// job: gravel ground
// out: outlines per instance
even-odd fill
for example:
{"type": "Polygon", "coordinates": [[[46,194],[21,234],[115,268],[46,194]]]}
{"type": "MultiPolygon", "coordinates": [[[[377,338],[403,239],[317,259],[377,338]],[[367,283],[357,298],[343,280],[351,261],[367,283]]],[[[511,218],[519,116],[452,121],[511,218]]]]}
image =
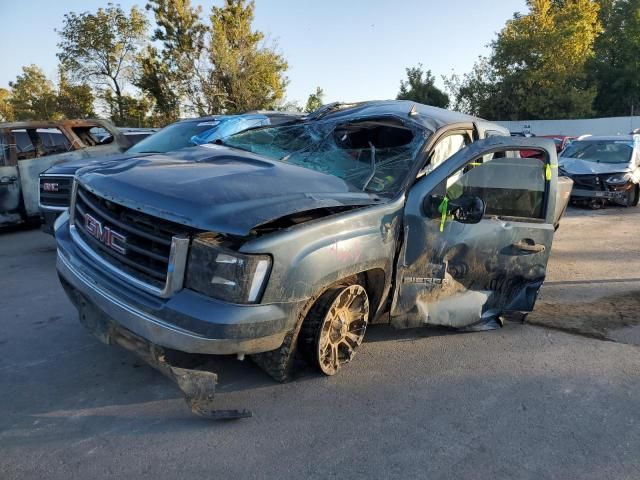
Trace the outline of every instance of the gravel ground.
{"type": "Polygon", "coordinates": [[[78,324],[75,311],[64,295],[54,274],[55,250],[53,241],[36,230],[0,234],[0,408],[0,478],[186,478],[193,477],[224,478],[421,478],[640,479],[640,360],[637,331],[640,260],[638,248],[640,209],[610,209],[599,212],[570,210],[557,235],[548,276],[536,310],[525,325],[509,323],[499,331],[464,334],[435,329],[396,331],[383,327],[370,328],[358,358],[335,377],[326,378],[309,372],[290,384],[276,384],[252,364],[223,356],[210,364],[220,375],[219,408],[250,408],[255,418],[232,422],[208,422],[192,416],[177,391],[162,376],[123,350],[98,343],[78,324]]]}

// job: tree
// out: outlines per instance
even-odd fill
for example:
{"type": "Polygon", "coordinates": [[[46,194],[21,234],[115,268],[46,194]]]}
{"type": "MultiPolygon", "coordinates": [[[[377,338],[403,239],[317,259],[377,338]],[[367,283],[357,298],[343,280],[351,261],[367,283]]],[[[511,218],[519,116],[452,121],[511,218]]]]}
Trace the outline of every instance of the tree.
{"type": "Polygon", "coordinates": [[[14,117],[13,108],[11,102],[11,92],[4,88],[0,88],[0,121],[6,122],[9,121],[13,121],[14,117]]]}
{"type": "Polygon", "coordinates": [[[152,109],[152,103],[148,98],[142,97],[138,98],[127,94],[122,95],[118,100],[111,90],[105,89],[101,94],[109,116],[112,122],[119,122],[118,125],[132,127],[148,127],[157,126],[157,119],[150,114],[152,109]],[[120,108],[125,112],[125,117],[121,117],[120,108]]]}
{"type": "Polygon", "coordinates": [[[13,118],[16,120],[46,120],[60,118],[57,109],[57,97],[53,83],[49,80],[41,69],[35,65],[31,65],[22,67],[22,74],[17,76],[16,80],[9,83],[11,91],[9,102],[13,111],[13,118]]]}
{"type": "Polygon", "coordinates": [[[589,64],[589,69],[591,84],[597,88],[597,94],[594,101],[594,108],[599,116],[626,116],[640,111],[640,0],[600,0],[601,7],[600,20],[605,29],[595,42],[595,55],[589,64]]]}
{"type": "Polygon", "coordinates": [[[57,109],[61,116],[68,119],[81,118],[89,118],[95,116],[94,107],[94,96],[90,85],[86,83],[74,84],[69,80],[68,75],[62,64],[59,69],[59,75],[57,99],[57,109]]]}
{"type": "Polygon", "coordinates": [[[206,51],[205,38],[210,29],[200,20],[201,7],[192,8],[190,0],[150,0],[145,9],[153,11],[157,28],[153,31],[152,41],[162,42],[161,50],[149,45],[140,56],[140,74],[134,83],[154,100],[156,115],[163,117],[169,122],[179,118],[181,108],[190,112],[201,112],[205,110],[205,102],[202,97],[203,86],[208,80],[205,55],[206,51]]]}
{"type": "Polygon", "coordinates": [[[400,90],[397,96],[397,100],[409,100],[428,105],[444,108],[449,107],[449,99],[448,95],[435,86],[435,79],[430,70],[424,71],[421,63],[416,67],[406,68],[407,80],[401,80],[400,85],[400,90]]]}
{"type": "Polygon", "coordinates": [[[264,36],[262,32],[252,30],[252,23],[254,16],[254,2],[245,0],[225,0],[223,7],[213,7],[211,15],[211,44],[209,50],[209,57],[212,67],[207,89],[203,92],[206,102],[207,113],[239,113],[251,110],[273,108],[284,96],[287,80],[284,74],[288,66],[284,58],[271,47],[264,45],[264,36]]]}
{"type": "Polygon", "coordinates": [[[108,4],[107,8],[99,8],[96,13],[85,12],[78,14],[71,12],[64,15],[63,28],[59,33],[61,40],[58,46],[60,50],[58,56],[64,67],[78,80],[92,83],[98,88],[107,88],[114,96],[117,107],[115,121],[121,125],[126,115],[124,96],[124,87],[127,80],[131,79],[135,56],[144,40],[148,23],[143,13],[136,7],[132,7],[128,15],[121,7],[108,4]]]}
{"type": "MultiPolygon", "coordinates": [[[[455,92],[455,105],[469,106],[469,113],[491,118],[509,120],[588,117],[593,114],[592,105],[597,89],[587,86],[587,63],[594,55],[594,42],[601,29],[598,17],[599,5],[593,0],[527,0],[529,11],[526,15],[514,14],[491,45],[492,51],[488,58],[483,58],[477,63],[472,72],[464,76],[455,92]]],[[[450,80],[449,85],[456,83],[450,80]]]]}
{"type": "Polygon", "coordinates": [[[305,108],[305,112],[309,113],[315,111],[323,105],[324,92],[321,87],[317,87],[315,92],[310,94],[307,100],[305,108]]]}

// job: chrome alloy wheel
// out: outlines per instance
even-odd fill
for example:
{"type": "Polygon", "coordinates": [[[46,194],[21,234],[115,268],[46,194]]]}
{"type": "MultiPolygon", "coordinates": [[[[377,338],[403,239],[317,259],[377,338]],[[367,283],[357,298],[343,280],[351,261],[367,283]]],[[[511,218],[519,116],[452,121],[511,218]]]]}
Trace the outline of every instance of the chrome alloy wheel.
{"type": "Polygon", "coordinates": [[[369,303],[366,291],[362,286],[355,284],[341,290],[331,303],[325,315],[321,325],[317,343],[317,357],[320,368],[325,375],[335,375],[341,366],[352,360],[356,350],[362,342],[365,332],[369,315],[369,303]]]}

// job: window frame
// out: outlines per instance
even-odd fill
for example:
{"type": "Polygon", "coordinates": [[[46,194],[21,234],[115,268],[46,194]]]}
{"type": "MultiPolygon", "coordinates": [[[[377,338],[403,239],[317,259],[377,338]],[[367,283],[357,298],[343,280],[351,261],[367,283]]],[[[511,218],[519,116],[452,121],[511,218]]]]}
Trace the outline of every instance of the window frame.
{"type": "MultiPolygon", "coordinates": [[[[519,149],[499,147],[478,156],[474,157],[454,172],[453,172],[440,182],[434,191],[445,196],[449,188],[447,185],[449,179],[453,177],[466,168],[471,164],[479,161],[484,164],[484,156],[488,154],[502,153],[506,155],[500,158],[511,158],[521,160],[535,160],[541,162],[543,176],[548,164],[551,168],[549,156],[545,150],[541,148],[529,148],[525,150],[536,150],[541,152],[542,156],[534,158],[535,157],[526,158],[518,156],[510,156],[508,152],[518,153],[519,149]]],[[[482,219],[495,219],[513,222],[542,224],[547,223],[547,218],[551,191],[550,182],[545,179],[544,182],[542,209],[540,217],[527,217],[489,214],[485,213],[482,219]]],[[[459,177],[462,178],[466,173],[459,177]]]]}

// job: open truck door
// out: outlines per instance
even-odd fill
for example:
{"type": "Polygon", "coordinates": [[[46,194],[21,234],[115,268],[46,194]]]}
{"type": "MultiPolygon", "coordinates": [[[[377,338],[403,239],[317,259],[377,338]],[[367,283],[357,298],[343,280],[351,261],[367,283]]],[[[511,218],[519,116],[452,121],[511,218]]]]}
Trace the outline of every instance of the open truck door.
{"type": "Polygon", "coordinates": [[[427,324],[443,325],[458,328],[480,326],[506,312],[526,312],[532,310],[540,287],[544,279],[553,237],[557,181],[557,157],[553,140],[495,136],[473,143],[461,150],[416,183],[408,193],[404,216],[404,239],[398,261],[395,294],[391,311],[391,323],[398,327],[412,327],[427,324]],[[523,149],[540,151],[540,158],[521,158],[519,154],[523,149]]]}

